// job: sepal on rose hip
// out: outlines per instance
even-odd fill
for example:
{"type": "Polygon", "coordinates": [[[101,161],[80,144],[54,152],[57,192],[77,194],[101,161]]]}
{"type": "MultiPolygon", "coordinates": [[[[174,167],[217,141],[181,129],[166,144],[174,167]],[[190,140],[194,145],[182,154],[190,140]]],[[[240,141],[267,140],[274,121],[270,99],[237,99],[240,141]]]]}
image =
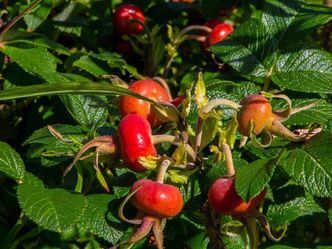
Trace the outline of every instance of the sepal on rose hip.
{"type": "Polygon", "coordinates": [[[164,160],[160,165],[156,181],[154,181],[147,179],[142,179],[137,181],[133,184],[129,194],[128,195],[121,204],[119,208],[119,217],[125,221],[132,224],[139,225],[135,233],[127,240],[113,247],[113,249],[122,243],[126,243],[130,246],[147,235],[152,230],[155,239],[156,245],[158,249],[163,249],[163,235],[164,223],[166,219],[178,215],[183,206],[183,199],[180,190],[175,186],[163,183],[165,174],[167,169],[170,164],[169,160],[164,160]],[[130,200],[137,209],[139,214],[139,217],[132,220],[126,218],[123,213],[124,205],[130,200]],[[138,218],[142,216],[142,219],[138,218]]]}

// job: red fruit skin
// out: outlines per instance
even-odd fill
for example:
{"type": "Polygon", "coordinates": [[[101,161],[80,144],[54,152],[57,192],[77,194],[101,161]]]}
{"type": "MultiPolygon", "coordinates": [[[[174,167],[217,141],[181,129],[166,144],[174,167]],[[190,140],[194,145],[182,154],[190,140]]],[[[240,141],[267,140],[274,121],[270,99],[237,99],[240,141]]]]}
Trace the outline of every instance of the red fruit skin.
{"type": "Polygon", "coordinates": [[[175,98],[172,100],[171,101],[172,104],[176,107],[178,107],[182,102],[185,98],[186,97],[182,95],[180,96],[179,96],[175,98]]]}
{"type": "Polygon", "coordinates": [[[141,24],[133,22],[130,22],[130,20],[135,19],[137,19],[143,22],[145,21],[144,13],[137,6],[130,4],[121,4],[115,11],[112,18],[113,20],[113,26],[116,32],[120,34],[126,34],[130,35],[135,34],[139,34],[144,31],[144,27],[141,24]]]}
{"type": "Polygon", "coordinates": [[[131,189],[131,193],[136,189],[141,186],[141,188],[132,196],[131,201],[136,208],[142,212],[157,218],[166,218],[173,217],[180,213],[183,206],[183,199],[181,193],[177,187],[168,184],[164,184],[147,179],[141,179],[134,183],[131,189]]]}
{"type": "Polygon", "coordinates": [[[150,125],[147,120],[136,114],[128,114],[120,120],[118,127],[118,138],[120,146],[120,150],[121,156],[123,160],[127,167],[136,172],[142,172],[147,169],[138,161],[139,157],[153,156],[157,156],[157,152],[151,140],[151,129],[150,125]]]}
{"type": "Polygon", "coordinates": [[[214,18],[215,19],[209,19],[205,24],[204,22],[204,26],[206,26],[212,29],[213,29],[220,24],[224,23],[218,19],[214,18]]]}
{"type": "Polygon", "coordinates": [[[249,201],[249,203],[244,202],[240,196],[236,192],[234,184],[234,178],[230,178],[225,176],[218,179],[213,183],[208,192],[208,201],[210,205],[217,213],[227,215],[243,215],[249,212],[256,207],[262,201],[266,194],[266,190],[264,190],[258,195],[249,201]]]}
{"type": "Polygon", "coordinates": [[[134,51],[130,43],[122,39],[116,39],[113,45],[116,52],[125,56],[129,56],[133,54],[134,51]]]}
{"type": "MultiPolygon", "coordinates": [[[[120,97],[120,109],[122,116],[131,113],[136,113],[141,116],[147,119],[152,127],[157,127],[162,123],[156,116],[150,107],[150,103],[136,98],[127,96],[120,97]]],[[[140,80],[135,82],[127,89],[139,94],[156,101],[170,102],[171,100],[165,89],[159,84],[152,80],[149,79],[145,80],[140,80]]]]}
{"type": "Polygon", "coordinates": [[[272,107],[270,103],[264,96],[260,95],[249,95],[240,102],[242,106],[240,110],[237,114],[237,119],[239,126],[239,130],[242,135],[249,137],[250,135],[250,128],[251,120],[253,120],[255,125],[254,132],[255,136],[256,135],[260,134],[267,125],[272,122],[273,118],[272,107]]]}
{"type": "Polygon", "coordinates": [[[209,47],[225,39],[229,34],[233,32],[233,30],[234,30],[232,26],[226,23],[221,23],[214,27],[211,32],[207,37],[205,41],[205,45],[204,46],[208,48],[209,47]]]}

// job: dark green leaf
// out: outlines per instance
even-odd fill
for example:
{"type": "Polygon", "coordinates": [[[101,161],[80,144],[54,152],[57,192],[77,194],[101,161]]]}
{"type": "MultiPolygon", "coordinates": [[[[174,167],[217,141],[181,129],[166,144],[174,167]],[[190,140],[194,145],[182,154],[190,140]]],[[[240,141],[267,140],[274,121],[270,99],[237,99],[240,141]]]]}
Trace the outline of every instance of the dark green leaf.
{"type": "Polygon", "coordinates": [[[103,125],[106,120],[108,112],[107,103],[105,97],[97,96],[93,96],[71,95],[66,95],[61,97],[67,109],[73,117],[79,124],[88,128],[95,128],[103,125]]]}
{"type": "Polygon", "coordinates": [[[23,212],[32,220],[45,229],[57,232],[62,232],[75,226],[80,221],[82,213],[86,207],[87,203],[83,195],[69,193],[69,192],[63,189],[47,189],[39,179],[30,173],[26,173],[24,182],[18,188],[17,195],[20,206],[23,212]]]}
{"type": "Polygon", "coordinates": [[[7,32],[5,36],[1,39],[5,41],[7,45],[13,44],[13,45],[21,43],[31,45],[38,47],[42,47],[50,49],[57,52],[61,54],[69,55],[70,54],[67,48],[56,42],[41,34],[28,32],[19,30],[19,31],[15,30],[15,32],[7,32]]]}
{"type": "Polygon", "coordinates": [[[4,48],[0,49],[0,51],[7,55],[23,68],[26,71],[34,75],[38,75],[46,79],[50,76],[48,75],[56,72],[56,66],[58,59],[51,54],[44,48],[40,47],[30,48],[22,48],[6,45],[4,48]]]}
{"type": "Polygon", "coordinates": [[[81,57],[78,60],[73,63],[73,66],[75,66],[80,68],[88,72],[97,77],[98,77],[101,75],[105,75],[110,74],[102,68],[93,61],[89,56],[86,55],[81,57]]]}
{"type": "Polygon", "coordinates": [[[269,0],[265,2],[262,20],[273,40],[276,46],[282,41],[285,45],[289,46],[289,44],[298,41],[308,34],[314,29],[332,19],[332,9],[321,5],[310,5],[303,2],[292,0],[269,0]]]}
{"type": "Polygon", "coordinates": [[[273,82],[280,86],[279,87],[302,92],[323,93],[332,93],[332,55],[329,53],[319,49],[308,48],[295,52],[289,52],[284,54],[279,57],[274,69],[272,77],[273,82]]]}
{"type": "Polygon", "coordinates": [[[230,65],[239,72],[245,76],[253,76],[257,78],[264,78],[267,74],[268,70],[271,65],[265,61],[271,54],[273,47],[271,40],[264,25],[259,20],[251,19],[238,28],[228,37],[210,48],[212,52],[226,63],[230,65]]]}
{"type": "Polygon", "coordinates": [[[324,209],[319,206],[312,198],[300,197],[286,203],[275,205],[270,205],[268,209],[267,215],[272,227],[281,225],[288,224],[300,217],[311,215],[315,213],[325,213],[324,209]]]}
{"type": "Polygon", "coordinates": [[[294,180],[305,187],[311,194],[321,197],[327,197],[332,198],[332,171],[331,162],[332,134],[327,132],[321,132],[299,148],[287,152],[281,162],[284,169],[294,180]]]}
{"type": "Polygon", "coordinates": [[[0,141],[0,171],[4,173],[10,177],[16,180],[23,180],[25,172],[25,166],[19,154],[12,148],[6,143],[0,141]]]}
{"type": "Polygon", "coordinates": [[[51,11],[52,7],[53,6],[46,2],[48,1],[44,1],[36,8],[31,12],[25,16],[24,15],[24,20],[27,25],[28,29],[28,30],[32,31],[34,30],[44,22],[47,18],[51,11]]]}
{"type": "Polygon", "coordinates": [[[117,68],[121,70],[124,75],[125,73],[126,72],[127,72],[133,77],[137,79],[143,79],[144,77],[138,73],[137,69],[134,67],[129,65],[119,54],[115,53],[103,52],[105,53],[96,54],[92,54],[91,57],[107,62],[111,68],[117,68]]]}
{"type": "Polygon", "coordinates": [[[191,237],[186,242],[187,245],[192,249],[205,249],[207,248],[209,243],[209,239],[206,237],[206,233],[205,232],[201,232],[191,237]]]}
{"type": "Polygon", "coordinates": [[[80,222],[81,224],[93,233],[102,238],[114,244],[120,239],[123,233],[123,225],[118,219],[114,217],[114,212],[117,216],[117,209],[120,203],[114,201],[114,197],[106,194],[100,194],[96,195],[91,195],[86,197],[87,205],[81,217],[80,222]]]}
{"type": "Polygon", "coordinates": [[[236,174],[235,181],[235,187],[237,192],[243,200],[247,202],[251,199],[259,194],[263,189],[267,187],[277,165],[278,159],[260,159],[253,162],[239,169],[236,174]]]}

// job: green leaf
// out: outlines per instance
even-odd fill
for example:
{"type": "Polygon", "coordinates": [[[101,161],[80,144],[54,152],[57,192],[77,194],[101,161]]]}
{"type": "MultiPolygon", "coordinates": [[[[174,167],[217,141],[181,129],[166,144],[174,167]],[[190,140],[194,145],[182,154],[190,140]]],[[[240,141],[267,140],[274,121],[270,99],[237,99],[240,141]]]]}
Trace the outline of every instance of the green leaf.
{"type": "Polygon", "coordinates": [[[303,92],[320,93],[332,93],[332,55],[329,53],[319,49],[309,48],[305,48],[295,52],[289,52],[281,55],[276,63],[272,77],[272,81],[282,88],[303,92]]]}
{"type": "Polygon", "coordinates": [[[259,20],[251,19],[238,28],[228,37],[224,40],[211,47],[210,50],[226,63],[232,66],[236,70],[245,76],[253,76],[257,78],[264,78],[267,74],[270,64],[265,61],[269,56],[273,49],[273,45],[265,27],[259,20]]]}
{"type": "Polygon", "coordinates": [[[113,216],[113,212],[117,214],[117,209],[119,205],[114,199],[111,195],[102,194],[90,195],[86,197],[87,205],[81,217],[80,222],[81,224],[93,233],[104,239],[109,242],[114,244],[120,239],[123,234],[123,230],[124,228],[120,221],[113,216]]]}
{"type": "Polygon", "coordinates": [[[73,65],[74,66],[78,67],[84,70],[97,77],[98,77],[101,75],[106,75],[110,73],[108,72],[102,68],[89,57],[90,56],[84,55],[74,62],[73,65]]]}
{"type": "Polygon", "coordinates": [[[65,94],[95,95],[123,95],[135,97],[149,102],[153,104],[155,102],[145,97],[128,90],[121,87],[109,84],[103,83],[85,83],[72,82],[68,83],[64,83],[42,84],[22,87],[18,87],[14,89],[11,89],[0,91],[0,100],[8,100],[20,98],[33,97],[45,96],[65,94]]]}
{"type": "Polygon", "coordinates": [[[290,151],[285,154],[281,161],[281,163],[285,171],[298,183],[305,187],[307,191],[316,196],[332,198],[332,177],[331,156],[332,138],[332,134],[327,132],[321,132],[299,148],[290,151]]]}
{"type": "Polygon", "coordinates": [[[0,49],[0,51],[7,55],[23,68],[26,71],[31,74],[40,76],[46,79],[50,76],[48,75],[56,72],[56,65],[58,60],[44,48],[40,47],[30,48],[22,48],[6,45],[4,48],[0,49]]]}
{"type": "Polygon", "coordinates": [[[196,234],[188,239],[186,242],[186,245],[190,247],[188,248],[195,249],[204,249],[208,248],[209,240],[206,236],[206,234],[205,232],[201,232],[197,234],[196,234]]]}
{"type": "Polygon", "coordinates": [[[17,195],[19,204],[23,212],[32,220],[45,229],[57,232],[63,232],[68,229],[73,227],[80,221],[83,210],[86,208],[86,201],[82,195],[69,193],[69,192],[63,189],[47,189],[39,179],[30,173],[26,173],[24,182],[18,188],[17,195]]]}
{"type": "MultiPolygon", "coordinates": [[[[308,110],[305,110],[294,114],[288,119],[283,124],[290,125],[308,125],[314,123],[326,124],[330,120],[332,119],[332,104],[327,102],[322,99],[292,99],[292,104],[293,108],[297,108],[307,106],[313,103],[317,104],[308,110]]],[[[282,102],[280,102],[273,107],[276,109],[285,109],[286,105],[282,102]]]]}
{"type": "Polygon", "coordinates": [[[75,120],[81,125],[90,128],[101,126],[105,123],[107,116],[108,112],[108,108],[106,98],[101,96],[93,96],[71,95],[66,95],[61,97],[67,109],[75,120]]]}
{"type": "MultiPolygon", "coordinates": [[[[50,132],[47,127],[45,127],[34,131],[34,133],[26,139],[23,145],[32,144],[37,144],[35,143],[42,144],[48,144],[55,141],[56,139],[50,132]]],[[[70,136],[75,138],[80,137],[80,138],[84,137],[85,134],[82,129],[76,126],[67,125],[63,124],[57,124],[51,126],[56,129],[65,138],[70,136]]]]}
{"type": "Polygon", "coordinates": [[[272,245],[274,246],[265,247],[265,249],[298,249],[298,248],[285,245],[272,245]]]}
{"type": "Polygon", "coordinates": [[[52,9],[52,5],[46,1],[43,1],[39,6],[29,13],[28,14],[24,16],[24,20],[28,28],[28,30],[32,31],[36,29],[39,26],[46,20],[52,9]]]}
{"type": "Polygon", "coordinates": [[[303,217],[308,215],[312,215],[316,213],[325,213],[324,209],[317,204],[312,198],[300,197],[286,203],[275,205],[270,205],[268,209],[267,214],[269,221],[272,226],[278,226],[286,224],[289,224],[293,221],[300,217],[303,217]]]}
{"type": "Polygon", "coordinates": [[[122,74],[126,74],[124,73],[127,72],[133,77],[137,79],[144,79],[144,77],[138,73],[137,69],[134,67],[129,65],[119,54],[115,53],[103,52],[105,53],[96,54],[92,54],[91,57],[107,62],[111,68],[116,68],[122,71],[122,74]]]}
{"type": "Polygon", "coordinates": [[[19,154],[12,148],[6,143],[0,141],[0,171],[4,173],[8,176],[16,180],[23,180],[25,172],[25,166],[19,154]]]}
{"type": "Polygon", "coordinates": [[[29,32],[21,30],[16,30],[11,32],[11,30],[5,34],[2,38],[1,40],[5,42],[8,45],[13,44],[13,45],[21,43],[31,45],[38,47],[42,47],[50,49],[57,52],[61,54],[70,55],[70,53],[67,48],[60,44],[48,38],[47,36],[33,32],[29,32]]]}
{"type": "Polygon", "coordinates": [[[260,159],[253,162],[239,169],[236,174],[235,181],[235,187],[237,192],[243,200],[247,202],[251,199],[259,194],[263,189],[267,187],[277,165],[278,159],[274,158],[275,159],[270,159],[264,158],[266,159],[260,159]]]}
{"type": "Polygon", "coordinates": [[[288,46],[297,41],[302,40],[304,36],[309,34],[314,29],[332,19],[332,9],[321,5],[310,5],[303,2],[292,0],[269,0],[264,3],[262,21],[273,39],[276,46],[281,42],[288,46]]]}

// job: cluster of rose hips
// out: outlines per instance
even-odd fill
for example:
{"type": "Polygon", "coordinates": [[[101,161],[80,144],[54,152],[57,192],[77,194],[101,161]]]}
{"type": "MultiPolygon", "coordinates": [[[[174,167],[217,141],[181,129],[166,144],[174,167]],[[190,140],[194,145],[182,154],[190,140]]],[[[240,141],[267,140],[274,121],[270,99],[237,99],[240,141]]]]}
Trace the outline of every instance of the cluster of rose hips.
{"type": "MultiPolygon", "coordinates": [[[[126,167],[135,172],[143,172],[147,170],[140,159],[147,157],[158,157],[158,152],[153,144],[174,141],[179,138],[169,139],[169,134],[166,139],[162,139],[163,135],[152,135],[152,128],[158,128],[162,123],[152,105],[147,101],[129,96],[121,96],[120,101],[120,109],[122,117],[118,125],[117,136],[106,136],[98,137],[86,144],[65,172],[66,174],[85,151],[92,147],[97,147],[97,151],[109,154],[114,154],[118,152],[126,167]]],[[[160,165],[156,181],[145,179],[140,180],[134,183],[124,203],[130,200],[139,212],[136,219],[132,220],[125,218],[122,211],[124,204],[121,207],[119,213],[121,218],[130,223],[140,226],[126,243],[133,244],[148,234],[151,229],[155,237],[158,248],[163,248],[162,223],[164,219],[178,215],[183,207],[183,201],[181,193],[177,187],[163,183],[166,170],[170,163],[170,160],[163,160],[160,165]]],[[[283,136],[289,140],[289,134],[293,134],[293,140],[300,140],[301,138],[290,132],[281,124],[282,114],[273,111],[269,100],[262,95],[248,95],[239,104],[223,99],[211,100],[201,110],[207,112],[219,105],[228,105],[237,110],[238,130],[243,136],[253,138],[258,135],[265,134],[283,136]]],[[[211,207],[219,214],[243,217],[249,216],[266,195],[265,189],[247,203],[237,194],[234,184],[235,174],[231,153],[227,144],[223,144],[223,153],[226,154],[228,174],[218,179],[213,183],[208,192],[208,201],[211,207]]],[[[184,98],[184,95],[173,100],[168,91],[153,79],[138,80],[129,86],[129,90],[159,103],[167,103],[176,109],[184,98]]]]}
{"type": "MultiPolygon", "coordinates": [[[[65,174],[71,169],[83,153],[92,147],[96,147],[96,159],[95,166],[98,171],[98,153],[117,154],[123,161],[125,166],[136,172],[143,172],[147,169],[140,159],[150,157],[158,157],[158,153],[155,147],[155,143],[170,142],[178,145],[181,136],[167,136],[164,140],[162,135],[152,135],[152,128],[158,128],[164,121],[150,102],[129,96],[121,96],[120,101],[120,111],[122,117],[118,125],[117,135],[97,137],[85,145],[77,155],[72,164],[66,169],[65,174]]],[[[156,240],[156,244],[159,249],[163,249],[163,223],[165,219],[178,215],[183,207],[183,200],[180,190],[175,186],[163,183],[166,171],[171,162],[167,159],[163,159],[159,164],[156,180],[142,179],[135,182],[132,186],[130,192],[119,209],[119,215],[124,221],[140,226],[136,231],[125,243],[132,244],[144,237],[152,230],[156,240]],[[126,219],[123,213],[123,207],[129,199],[138,211],[136,219],[126,219]]],[[[265,137],[271,138],[275,135],[294,141],[303,139],[290,131],[282,125],[282,121],[286,120],[293,112],[290,104],[286,96],[270,96],[285,99],[289,105],[288,110],[278,111],[273,111],[269,100],[261,94],[247,96],[239,104],[223,99],[212,100],[202,107],[202,111],[207,113],[219,105],[227,105],[236,110],[236,119],[238,123],[238,131],[246,138],[250,138],[262,146],[267,146],[269,142],[265,137]],[[263,144],[255,140],[258,135],[262,136],[263,144]]],[[[243,217],[250,215],[263,199],[266,193],[265,189],[247,203],[237,194],[234,183],[236,176],[229,147],[224,142],[222,151],[226,156],[228,174],[216,180],[208,190],[208,203],[219,214],[243,217]]],[[[133,92],[161,104],[166,105],[179,112],[178,108],[185,97],[181,96],[173,99],[166,84],[150,79],[136,81],[127,88],[133,92]]],[[[113,13],[113,23],[115,32],[129,35],[138,34],[144,31],[144,13],[134,5],[123,4],[113,13]]],[[[210,29],[202,41],[202,47],[205,51],[212,45],[224,39],[233,31],[233,27],[216,19],[207,22],[204,27],[210,29]]],[[[186,144],[192,165],[196,163],[197,151],[190,145],[190,141],[183,139],[186,144]]],[[[108,190],[107,183],[103,187],[108,190]]]]}
{"type": "MultiPolygon", "coordinates": [[[[137,35],[143,33],[145,28],[145,18],[144,14],[142,10],[136,6],[132,4],[122,4],[117,8],[113,14],[113,25],[115,34],[120,36],[123,35],[137,35]]],[[[201,42],[201,47],[204,52],[207,52],[209,47],[221,41],[227,37],[233,31],[233,27],[229,24],[223,22],[218,19],[211,19],[206,22],[202,27],[194,25],[192,30],[198,29],[199,30],[203,29],[204,31],[208,31],[208,35],[203,33],[196,39],[201,42]]],[[[133,49],[129,43],[120,37],[115,40],[114,46],[115,50],[122,54],[127,55],[132,54],[133,49]]]]}

